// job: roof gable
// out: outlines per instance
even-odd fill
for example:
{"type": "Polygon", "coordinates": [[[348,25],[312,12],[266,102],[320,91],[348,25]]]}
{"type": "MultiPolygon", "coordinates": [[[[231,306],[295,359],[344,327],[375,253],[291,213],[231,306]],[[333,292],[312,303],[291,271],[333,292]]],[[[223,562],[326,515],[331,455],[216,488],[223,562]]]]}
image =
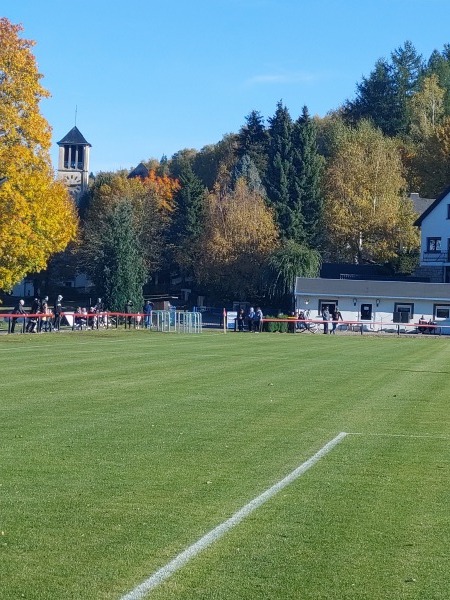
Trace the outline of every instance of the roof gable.
{"type": "Polygon", "coordinates": [[[423,221],[436,207],[450,192],[450,187],[449,185],[436,199],[418,218],[413,224],[420,227],[423,221]]]}
{"type": "Polygon", "coordinates": [[[61,146],[62,145],[83,145],[91,147],[91,145],[84,137],[75,125],[57,144],[61,146]]]}
{"type": "Polygon", "coordinates": [[[131,171],[127,177],[128,179],[133,178],[141,177],[142,178],[147,178],[149,175],[149,169],[141,162],[141,163],[131,171]]]}

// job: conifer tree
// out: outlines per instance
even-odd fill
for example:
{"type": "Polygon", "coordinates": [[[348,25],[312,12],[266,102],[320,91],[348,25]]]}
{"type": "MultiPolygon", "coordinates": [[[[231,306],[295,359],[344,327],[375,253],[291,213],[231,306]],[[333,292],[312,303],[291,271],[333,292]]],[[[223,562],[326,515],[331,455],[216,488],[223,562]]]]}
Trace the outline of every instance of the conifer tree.
{"type": "Polygon", "coordinates": [[[323,198],[321,188],[322,179],[324,168],[324,160],[318,151],[316,122],[310,118],[307,107],[303,106],[301,117],[294,123],[293,136],[293,165],[301,196],[301,207],[304,223],[305,240],[310,247],[320,247],[323,234],[323,198]]]}
{"type": "Polygon", "coordinates": [[[240,158],[246,155],[249,157],[257,169],[261,178],[264,176],[267,167],[268,135],[264,122],[264,119],[259,112],[254,110],[245,118],[246,124],[240,130],[238,140],[239,143],[237,153],[240,158]]]}
{"type": "Polygon", "coordinates": [[[265,179],[265,185],[270,205],[274,208],[282,239],[293,239],[301,244],[304,240],[303,220],[301,202],[301,183],[298,179],[293,163],[293,123],[288,110],[280,101],[277,105],[275,115],[269,119],[269,140],[268,163],[265,179]]]}

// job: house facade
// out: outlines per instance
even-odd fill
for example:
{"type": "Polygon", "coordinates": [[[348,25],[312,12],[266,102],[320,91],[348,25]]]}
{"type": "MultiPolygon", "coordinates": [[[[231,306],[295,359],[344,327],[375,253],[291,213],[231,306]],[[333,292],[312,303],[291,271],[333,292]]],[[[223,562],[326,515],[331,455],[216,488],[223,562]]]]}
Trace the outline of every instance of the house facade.
{"type": "Polygon", "coordinates": [[[423,212],[415,222],[421,231],[420,267],[416,273],[423,277],[427,277],[430,282],[443,283],[450,283],[450,186],[423,212]]]}

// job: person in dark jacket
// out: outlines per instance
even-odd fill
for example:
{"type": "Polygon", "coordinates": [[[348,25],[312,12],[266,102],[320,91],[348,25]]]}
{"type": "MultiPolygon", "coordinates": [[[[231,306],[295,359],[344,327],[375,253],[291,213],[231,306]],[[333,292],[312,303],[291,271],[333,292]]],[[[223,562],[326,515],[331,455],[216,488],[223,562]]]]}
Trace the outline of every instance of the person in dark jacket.
{"type": "MultiPolygon", "coordinates": [[[[24,304],[25,304],[23,299],[20,299],[13,311],[13,314],[23,315],[27,314],[25,312],[24,304]]],[[[11,321],[11,324],[10,333],[14,333],[15,327],[17,320],[21,317],[13,317],[11,321]]]]}
{"type": "MultiPolygon", "coordinates": [[[[125,304],[124,309],[124,313],[129,314],[131,314],[132,310],[133,302],[130,300],[128,300],[125,304]]],[[[132,321],[132,317],[131,316],[127,316],[129,317],[126,317],[125,326],[128,322],[128,327],[131,328],[132,321]]]]}
{"type": "Polygon", "coordinates": [[[62,304],[63,295],[58,295],[55,301],[54,306],[54,316],[53,327],[54,331],[59,331],[60,326],[61,322],[62,304]]]}
{"type": "MultiPolygon", "coordinates": [[[[26,328],[26,331],[30,333],[37,333],[38,318],[40,317],[35,316],[31,316],[28,320],[26,328]]],[[[38,315],[41,311],[41,302],[39,298],[35,297],[31,306],[30,315],[38,315]]]]}
{"type": "Polygon", "coordinates": [[[144,319],[144,324],[145,328],[150,329],[152,326],[152,319],[153,303],[149,300],[147,300],[144,305],[143,307],[144,319]]]}

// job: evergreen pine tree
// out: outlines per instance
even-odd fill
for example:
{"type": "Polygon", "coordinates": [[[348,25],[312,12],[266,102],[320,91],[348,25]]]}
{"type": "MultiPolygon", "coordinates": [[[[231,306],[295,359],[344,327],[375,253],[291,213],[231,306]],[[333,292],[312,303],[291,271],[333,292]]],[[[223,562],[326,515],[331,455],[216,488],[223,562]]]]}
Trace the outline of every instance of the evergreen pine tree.
{"type": "Polygon", "coordinates": [[[344,117],[346,121],[354,124],[363,119],[370,119],[374,125],[382,130],[386,135],[393,136],[398,132],[400,125],[400,116],[397,104],[397,96],[392,68],[384,59],[379,59],[376,63],[375,67],[368,78],[363,77],[362,82],[357,85],[357,92],[355,100],[347,102],[344,108],[344,117]]]}
{"type": "Polygon", "coordinates": [[[324,169],[324,160],[318,151],[316,122],[310,118],[307,107],[303,106],[301,117],[294,123],[293,138],[294,142],[293,157],[293,164],[301,195],[301,206],[304,223],[305,240],[309,246],[316,248],[320,247],[323,229],[323,198],[321,190],[321,182],[324,169]]]}
{"type": "Polygon", "coordinates": [[[270,205],[274,207],[281,236],[286,239],[292,239],[300,243],[304,241],[303,220],[301,206],[301,184],[298,180],[293,163],[293,123],[288,110],[280,101],[277,105],[275,115],[269,119],[269,140],[268,163],[265,179],[265,185],[270,205]]]}
{"type": "Polygon", "coordinates": [[[238,137],[238,144],[237,154],[239,158],[247,155],[256,167],[261,177],[264,176],[267,164],[268,134],[264,123],[264,119],[259,112],[254,110],[245,118],[246,124],[240,129],[238,137]]]}
{"type": "Polygon", "coordinates": [[[201,233],[203,226],[205,189],[199,178],[194,173],[190,163],[186,161],[182,164],[178,178],[181,186],[175,197],[175,203],[176,207],[172,222],[172,238],[175,244],[186,238],[195,238],[201,233]]]}
{"type": "Polygon", "coordinates": [[[98,260],[92,265],[90,274],[96,286],[98,294],[104,299],[105,305],[109,310],[118,311],[123,311],[126,301],[131,300],[135,311],[140,312],[143,302],[142,290],[147,275],[144,266],[143,255],[133,218],[133,210],[131,204],[123,199],[106,218],[99,242],[99,253],[98,260]]]}

